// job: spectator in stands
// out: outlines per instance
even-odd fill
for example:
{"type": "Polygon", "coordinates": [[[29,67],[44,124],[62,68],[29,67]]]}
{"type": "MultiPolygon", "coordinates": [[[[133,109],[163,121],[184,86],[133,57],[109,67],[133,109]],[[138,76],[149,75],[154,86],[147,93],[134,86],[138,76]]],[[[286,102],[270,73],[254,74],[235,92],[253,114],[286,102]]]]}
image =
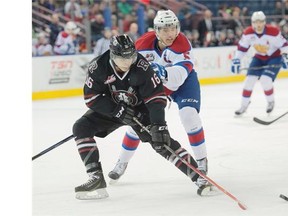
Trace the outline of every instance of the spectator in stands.
{"type": "Polygon", "coordinates": [[[229,29],[233,30],[234,34],[236,33],[236,29],[238,28],[243,29],[244,27],[243,28],[243,23],[241,22],[240,15],[241,11],[239,7],[234,7],[232,11],[232,16],[229,18],[228,23],[226,28],[229,29]]]}
{"type": "Polygon", "coordinates": [[[153,22],[156,15],[156,14],[155,10],[151,9],[148,9],[146,13],[146,22],[145,20],[146,24],[146,30],[147,32],[149,28],[152,28],[153,29],[154,24],[153,22]]]}
{"type": "Polygon", "coordinates": [[[218,39],[217,39],[214,31],[208,31],[206,35],[203,42],[203,47],[214,47],[218,46],[218,39]]]}
{"type": "Polygon", "coordinates": [[[223,30],[218,32],[217,37],[216,35],[218,42],[218,46],[227,46],[236,45],[235,38],[235,36],[233,30],[229,29],[228,30],[224,29],[223,30]]]}
{"type": "Polygon", "coordinates": [[[123,20],[123,32],[128,32],[130,27],[131,23],[136,22],[136,17],[135,17],[132,15],[131,14],[127,14],[127,16],[126,14],[123,20]]]}
{"type": "Polygon", "coordinates": [[[55,1],[53,0],[47,0],[46,3],[47,1],[46,6],[46,8],[52,11],[55,11],[56,9],[55,1]]]}
{"type": "Polygon", "coordinates": [[[280,17],[282,15],[282,3],[281,1],[277,1],[276,3],[275,1],[275,6],[274,10],[273,15],[278,16],[280,16],[278,17],[273,20],[278,23],[279,22],[281,21],[281,17],[280,17]]]}
{"type": "MultiPolygon", "coordinates": [[[[287,15],[288,15],[288,0],[286,0],[284,3],[284,14],[287,15]]],[[[282,6],[283,8],[283,5],[282,6]]]]}
{"type": "MultiPolygon", "coordinates": [[[[230,45],[228,46],[233,45],[237,45],[234,31],[230,29],[227,29],[227,45],[230,45]]],[[[242,33],[242,30],[241,31],[242,33]]]]}
{"type": "Polygon", "coordinates": [[[207,46],[207,41],[210,41],[211,38],[206,38],[208,32],[213,32],[213,34],[216,30],[216,24],[213,20],[212,22],[212,12],[208,9],[207,8],[204,12],[204,17],[203,19],[199,21],[198,26],[199,38],[201,46],[202,45],[204,45],[205,37],[206,39],[206,44],[207,46]]]}
{"type": "Polygon", "coordinates": [[[201,45],[199,39],[199,34],[198,30],[194,29],[193,29],[191,33],[191,43],[193,48],[197,48],[201,47],[201,45]]]}
{"type": "MultiPolygon", "coordinates": [[[[48,3],[47,0],[37,0],[37,2],[40,7],[37,8],[37,12],[41,14],[42,15],[49,15],[49,12],[47,11],[48,7],[48,3]]],[[[38,17],[38,21],[43,23],[48,24],[48,21],[43,17],[38,17]]]]}
{"type": "Polygon", "coordinates": [[[62,26],[60,25],[59,18],[59,14],[55,13],[51,15],[51,23],[49,24],[50,32],[50,43],[53,47],[54,46],[56,39],[59,33],[60,32],[64,30],[62,26]]]}
{"type": "Polygon", "coordinates": [[[193,24],[193,18],[194,20],[193,14],[194,16],[197,12],[197,11],[194,7],[186,5],[188,4],[184,2],[181,2],[182,6],[179,11],[177,17],[178,15],[180,23],[181,27],[182,32],[183,31],[187,31],[185,30],[191,31],[193,24]]]}
{"type": "Polygon", "coordinates": [[[57,55],[69,55],[78,53],[79,46],[76,39],[77,39],[77,34],[81,33],[80,32],[80,30],[77,26],[73,21],[70,21],[66,23],[64,31],[60,32],[57,37],[54,47],[54,53],[57,55]]]}
{"type": "Polygon", "coordinates": [[[125,0],[121,0],[117,3],[118,13],[119,11],[119,16],[121,16],[123,18],[125,15],[133,13],[132,12],[133,8],[134,7],[125,0]]]}
{"type": "Polygon", "coordinates": [[[91,38],[93,42],[95,42],[101,38],[103,37],[102,31],[103,32],[105,26],[104,19],[103,15],[102,14],[98,14],[96,15],[90,20],[91,22],[91,38]]]}
{"type": "Polygon", "coordinates": [[[98,14],[103,12],[100,10],[100,3],[95,3],[95,2],[90,6],[89,11],[89,17],[90,21],[91,19],[95,19],[93,18],[98,14]]]}
{"type": "Polygon", "coordinates": [[[230,18],[231,17],[230,10],[227,5],[227,3],[226,5],[225,3],[220,5],[218,10],[217,12],[217,16],[222,18],[219,23],[219,24],[223,30],[224,29],[225,29],[228,24],[228,21],[230,18]]]}
{"type": "Polygon", "coordinates": [[[114,14],[112,14],[111,18],[112,28],[110,29],[119,29],[118,24],[118,17],[114,14]]]}
{"type": "Polygon", "coordinates": [[[112,32],[110,28],[106,27],[104,30],[103,37],[99,39],[96,43],[96,47],[95,45],[94,50],[93,52],[95,56],[96,57],[102,54],[108,50],[109,49],[110,41],[110,40],[112,36],[112,32]]]}
{"type": "Polygon", "coordinates": [[[241,10],[240,17],[241,23],[242,23],[244,28],[249,25],[250,25],[250,20],[246,19],[245,17],[249,16],[249,12],[248,7],[243,7],[241,10]]]}
{"type": "Polygon", "coordinates": [[[134,22],[130,24],[129,31],[125,33],[129,36],[130,36],[133,41],[133,42],[137,42],[136,41],[140,36],[138,32],[138,24],[134,22]]]}
{"type": "Polygon", "coordinates": [[[87,43],[86,42],[86,38],[85,34],[81,31],[76,35],[76,39],[74,41],[74,45],[75,43],[78,47],[78,49],[79,53],[88,53],[87,43]]]}
{"type": "Polygon", "coordinates": [[[227,44],[227,40],[226,42],[227,36],[227,34],[225,29],[224,28],[221,32],[220,30],[216,36],[218,40],[218,46],[226,46],[227,44]]]}
{"type": "Polygon", "coordinates": [[[69,0],[65,3],[64,8],[64,13],[65,17],[66,17],[72,20],[73,21],[78,22],[82,22],[83,16],[81,12],[81,8],[79,4],[76,0],[69,0]]]}
{"type": "Polygon", "coordinates": [[[49,45],[48,37],[45,32],[41,32],[37,35],[37,39],[36,44],[35,43],[32,47],[32,55],[35,56],[48,56],[53,55],[53,49],[51,45],[50,43],[49,45]]]}

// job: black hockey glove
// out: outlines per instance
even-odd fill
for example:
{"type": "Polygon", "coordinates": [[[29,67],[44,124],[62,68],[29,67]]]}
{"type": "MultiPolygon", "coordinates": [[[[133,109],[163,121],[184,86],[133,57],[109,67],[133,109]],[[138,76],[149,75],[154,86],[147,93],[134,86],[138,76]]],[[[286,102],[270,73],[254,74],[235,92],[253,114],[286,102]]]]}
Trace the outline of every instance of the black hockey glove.
{"type": "Polygon", "coordinates": [[[134,110],[134,108],[130,106],[125,104],[126,103],[119,103],[115,109],[112,114],[114,117],[118,119],[124,124],[132,126],[137,125],[137,124],[133,119],[133,117],[135,117],[141,121],[142,117],[141,113],[134,110]]]}
{"type": "Polygon", "coordinates": [[[150,132],[151,133],[152,141],[152,146],[156,151],[157,152],[161,154],[164,154],[167,150],[164,145],[170,146],[171,141],[167,126],[166,124],[162,125],[152,125],[150,132]]]}

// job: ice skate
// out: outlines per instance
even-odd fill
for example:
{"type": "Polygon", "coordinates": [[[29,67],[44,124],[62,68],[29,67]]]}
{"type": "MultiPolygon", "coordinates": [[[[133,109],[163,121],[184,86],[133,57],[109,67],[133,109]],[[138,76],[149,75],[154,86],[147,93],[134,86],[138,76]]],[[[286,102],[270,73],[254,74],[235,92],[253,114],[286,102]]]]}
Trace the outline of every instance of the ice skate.
{"type": "Polygon", "coordinates": [[[268,114],[272,112],[274,108],[275,103],[274,102],[273,100],[272,102],[268,102],[267,108],[266,109],[266,113],[268,113],[268,114]]]}
{"type": "MultiPolygon", "coordinates": [[[[196,182],[196,184],[199,188],[198,187],[197,194],[200,196],[209,196],[214,195],[216,191],[214,186],[210,184],[207,180],[200,176],[199,176],[196,182]]],[[[208,171],[208,162],[207,158],[204,158],[200,160],[197,160],[198,168],[199,171],[204,174],[207,175],[208,171]]]]}
{"type": "Polygon", "coordinates": [[[112,171],[110,171],[108,175],[110,179],[110,180],[109,184],[113,184],[117,183],[120,178],[124,173],[128,165],[128,162],[124,163],[122,163],[118,162],[112,171]]]}
{"type": "Polygon", "coordinates": [[[92,173],[88,176],[90,176],[87,182],[75,188],[76,196],[76,198],[82,200],[86,200],[101,199],[106,198],[109,196],[105,188],[106,188],[106,184],[102,171],[97,171],[92,173]]]}
{"type": "Polygon", "coordinates": [[[237,116],[241,116],[244,112],[245,113],[250,103],[249,101],[248,105],[244,106],[243,104],[238,110],[235,111],[235,115],[237,116]]]}

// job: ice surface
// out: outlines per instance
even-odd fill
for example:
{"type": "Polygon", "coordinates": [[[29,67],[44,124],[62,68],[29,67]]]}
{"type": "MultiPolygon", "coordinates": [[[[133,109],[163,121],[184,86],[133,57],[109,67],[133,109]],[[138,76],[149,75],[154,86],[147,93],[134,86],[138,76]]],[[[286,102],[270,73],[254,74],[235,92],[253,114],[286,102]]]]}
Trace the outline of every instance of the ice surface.
{"type": "MultiPolygon", "coordinates": [[[[74,187],[86,182],[87,176],[73,139],[69,141],[32,162],[32,207],[33,215],[42,216],[54,215],[77,216],[172,216],[192,215],[197,216],[236,216],[240,215],[267,216],[288,216],[288,202],[278,198],[280,194],[288,195],[288,115],[266,127],[252,121],[254,116],[267,120],[274,119],[288,110],[288,79],[283,79],[275,81],[276,108],[270,116],[265,113],[266,102],[259,83],[257,83],[248,112],[241,118],[234,118],[234,111],[239,108],[242,89],[242,83],[202,86],[202,102],[201,115],[206,136],[209,164],[209,177],[235,196],[248,207],[247,212],[240,209],[236,202],[223,193],[213,197],[200,197],[196,194],[197,186],[171,164],[153,151],[149,144],[141,144],[128,166],[125,174],[117,184],[107,188],[110,197],[106,199],[93,201],[80,201],[75,198],[74,187]]],[[[82,97],[37,101],[33,102],[33,144],[32,151],[34,155],[72,134],[72,125],[86,110],[82,97]]],[[[108,173],[114,167],[120,151],[122,138],[126,130],[124,126],[104,139],[97,139],[100,156],[107,183],[109,182],[108,173]]],[[[172,103],[171,107],[167,112],[167,120],[171,136],[176,139],[189,151],[193,154],[188,144],[188,139],[180,122],[176,105],[172,103]]]]}

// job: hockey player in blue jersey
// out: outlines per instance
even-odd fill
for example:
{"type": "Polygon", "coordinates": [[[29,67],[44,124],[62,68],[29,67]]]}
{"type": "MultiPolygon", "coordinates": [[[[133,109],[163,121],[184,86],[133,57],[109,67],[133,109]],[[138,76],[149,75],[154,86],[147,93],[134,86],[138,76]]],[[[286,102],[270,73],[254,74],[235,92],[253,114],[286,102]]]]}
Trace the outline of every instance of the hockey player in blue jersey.
{"type": "MultiPolygon", "coordinates": [[[[180,32],[180,24],[176,15],[170,10],[158,11],[154,21],[154,31],[146,33],[136,41],[136,48],[151,64],[157,74],[162,81],[165,88],[166,95],[168,96],[178,105],[180,118],[188,137],[189,143],[192,149],[200,171],[207,175],[208,169],[207,153],[203,126],[199,115],[201,102],[200,87],[196,71],[194,69],[194,62],[193,58],[192,47],[185,35],[180,32]]],[[[140,141],[137,135],[133,129],[129,128],[124,137],[122,144],[122,148],[116,167],[108,174],[112,181],[117,181],[123,175],[130,160],[134,154],[138,146],[140,141]]],[[[197,191],[198,195],[207,195],[212,189],[211,185],[200,176],[195,184],[200,188],[197,191]]]]}

